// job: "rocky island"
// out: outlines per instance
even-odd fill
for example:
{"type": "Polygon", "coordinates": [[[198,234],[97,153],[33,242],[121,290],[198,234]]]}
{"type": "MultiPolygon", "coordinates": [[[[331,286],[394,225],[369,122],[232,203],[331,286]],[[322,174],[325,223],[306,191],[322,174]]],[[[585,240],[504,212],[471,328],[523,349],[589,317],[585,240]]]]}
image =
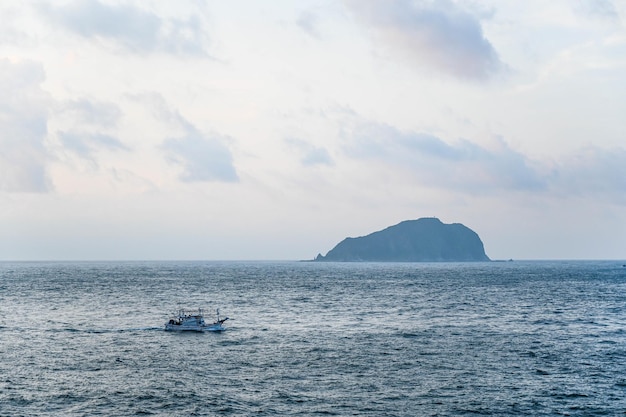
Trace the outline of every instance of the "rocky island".
{"type": "Polygon", "coordinates": [[[445,224],[436,218],[422,218],[415,220],[408,220],[362,237],[344,239],[324,256],[319,254],[314,261],[357,262],[465,262],[486,261],[490,260],[485,253],[483,244],[479,236],[474,231],[459,223],[445,224]]]}

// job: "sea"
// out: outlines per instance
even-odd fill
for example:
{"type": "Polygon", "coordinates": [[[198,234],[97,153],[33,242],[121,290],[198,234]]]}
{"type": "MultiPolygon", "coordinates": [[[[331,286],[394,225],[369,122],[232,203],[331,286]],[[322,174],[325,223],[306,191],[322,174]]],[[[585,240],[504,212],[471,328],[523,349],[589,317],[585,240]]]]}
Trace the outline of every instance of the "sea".
{"type": "Polygon", "coordinates": [[[626,261],[526,261],[466,263],[330,263],[286,262],[0,262],[0,416],[478,416],[625,416],[626,412],[626,261]],[[164,324],[178,308],[204,308],[209,321],[218,307],[228,329],[222,333],[164,332],[164,324]]]}

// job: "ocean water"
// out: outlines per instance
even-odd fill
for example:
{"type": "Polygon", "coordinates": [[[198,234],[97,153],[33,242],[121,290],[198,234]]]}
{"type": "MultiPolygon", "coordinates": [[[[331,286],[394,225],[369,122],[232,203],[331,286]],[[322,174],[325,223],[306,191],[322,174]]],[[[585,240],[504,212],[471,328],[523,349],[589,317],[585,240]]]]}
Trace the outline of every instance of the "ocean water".
{"type": "Polygon", "coordinates": [[[534,262],[417,264],[257,262],[0,263],[0,416],[277,416],[282,415],[395,416],[531,415],[612,416],[626,414],[626,269],[621,262],[534,262]],[[180,307],[217,309],[231,318],[224,333],[173,333],[162,330],[170,314],[180,307]]]}

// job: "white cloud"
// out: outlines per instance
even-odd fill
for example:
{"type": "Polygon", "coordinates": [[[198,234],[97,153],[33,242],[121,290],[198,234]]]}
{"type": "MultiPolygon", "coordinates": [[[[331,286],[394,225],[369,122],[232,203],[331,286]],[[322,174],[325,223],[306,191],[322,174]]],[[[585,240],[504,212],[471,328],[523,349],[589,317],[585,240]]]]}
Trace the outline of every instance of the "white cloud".
{"type": "Polygon", "coordinates": [[[58,110],[59,115],[71,118],[73,123],[85,124],[89,125],[105,127],[111,127],[117,125],[122,115],[122,113],[118,105],[110,102],[104,102],[97,100],[85,98],[70,100],[61,104],[58,110]]]}
{"type": "Polygon", "coordinates": [[[556,174],[554,178],[554,189],[562,195],[593,198],[599,200],[606,200],[618,204],[626,204],[626,149],[620,147],[611,149],[607,149],[594,146],[589,146],[574,153],[564,156],[555,169],[556,174]]]}
{"type": "Polygon", "coordinates": [[[59,132],[58,135],[65,150],[71,151],[83,158],[93,160],[94,153],[101,149],[112,151],[117,151],[122,150],[127,151],[130,149],[122,143],[119,139],[109,135],[101,133],[90,133],[75,131],[68,132],[59,132]]]}
{"type": "Polygon", "coordinates": [[[309,35],[315,38],[320,38],[318,27],[318,22],[319,18],[318,15],[310,11],[303,11],[296,20],[296,24],[309,35]]]}
{"type": "Polygon", "coordinates": [[[0,190],[15,192],[45,192],[50,190],[52,186],[46,171],[46,167],[49,157],[46,147],[47,123],[50,98],[40,87],[45,78],[45,74],[41,64],[31,61],[24,61],[12,62],[7,59],[0,59],[0,136],[0,190]]]}
{"type": "Polygon", "coordinates": [[[233,182],[239,181],[233,163],[231,153],[223,143],[226,139],[216,134],[211,135],[203,134],[192,128],[185,136],[167,139],[161,146],[166,153],[167,160],[182,167],[183,171],[180,177],[181,181],[188,182],[218,181],[233,182]]]}
{"type": "Polygon", "coordinates": [[[442,187],[465,193],[491,194],[497,191],[534,191],[546,189],[546,179],[542,177],[534,162],[524,155],[510,148],[506,142],[500,139],[493,148],[489,149],[467,140],[459,140],[455,143],[449,143],[431,134],[416,132],[403,132],[390,125],[355,119],[343,125],[344,149],[347,156],[383,164],[392,169],[401,169],[413,175],[420,184],[432,187],[442,187]]]}
{"type": "Polygon", "coordinates": [[[172,18],[164,18],[151,11],[128,4],[107,4],[98,0],[74,0],[64,5],[47,5],[40,7],[44,15],[48,17],[50,21],[82,37],[112,43],[132,52],[139,53],[161,52],[178,55],[207,55],[208,37],[204,30],[204,26],[198,16],[191,16],[186,19],[172,18]]]}
{"type": "Polygon", "coordinates": [[[349,8],[361,23],[372,32],[381,52],[385,55],[388,51],[414,64],[417,68],[426,69],[432,72],[442,72],[465,79],[486,79],[503,70],[505,66],[500,60],[496,51],[484,34],[479,20],[469,13],[450,1],[444,0],[433,1],[419,0],[344,0],[349,8]]]}
{"type": "Polygon", "coordinates": [[[293,138],[285,139],[286,143],[299,152],[301,156],[300,161],[304,166],[326,165],[331,166],[335,164],[327,149],[323,147],[317,147],[310,143],[303,140],[293,138]]]}
{"type": "Polygon", "coordinates": [[[167,161],[182,168],[182,172],[179,178],[184,182],[203,182],[212,181],[235,182],[239,180],[236,170],[233,164],[233,156],[226,144],[230,141],[229,137],[214,132],[210,133],[202,132],[191,122],[181,115],[179,111],[169,108],[163,97],[155,93],[149,93],[131,97],[147,106],[157,120],[172,129],[182,133],[166,138],[159,148],[164,152],[167,161]]]}
{"type": "Polygon", "coordinates": [[[523,193],[550,196],[557,199],[578,198],[591,198],[608,203],[624,204],[626,198],[626,149],[619,147],[608,149],[596,146],[580,148],[559,156],[554,160],[534,159],[520,151],[514,149],[501,137],[494,137],[489,147],[465,139],[449,142],[431,134],[411,131],[402,131],[390,125],[368,121],[356,116],[344,119],[342,123],[343,150],[345,155],[353,159],[367,161],[372,164],[381,164],[388,170],[400,170],[413,176],[420,185],[438,188],[469,195],[493,195],[505,193],[523,193]]]}
{"type": "Polygon", "coordinates": [[[576,13],[585,18],[592,17],[590,18],[598,19],[605,21],[619,22],[620,17],[614,3],[610,0],[579,0],[575,2],[572,2],[572,7],[576,13]]]}
{"type": "Polygon", "coordinates": [[[31,40],[28,35],[19,29],[21,23],[20,19],[21,15],[19,8],[15,2],[2,2],[0,5],[0,19],[2,19],[2,25],[0,25],[0,45],[12,44],[26,46],[31,45],[31,40]]]}

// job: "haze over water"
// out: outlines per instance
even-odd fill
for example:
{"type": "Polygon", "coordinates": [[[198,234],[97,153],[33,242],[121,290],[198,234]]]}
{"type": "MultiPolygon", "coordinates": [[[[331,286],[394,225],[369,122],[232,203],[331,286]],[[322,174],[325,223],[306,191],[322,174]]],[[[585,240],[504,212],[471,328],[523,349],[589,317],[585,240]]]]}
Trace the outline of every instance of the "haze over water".
{"type": "Polygon", "coordinates": [[[626,271],[621,262],[537,262],[416,264],[256,262],[0,263],[0,416],[159,415],[163,416],[314,415],[407,416],[446,415],[619,415],[626,411],[626,271]],[[209,315],[215,307],[231,318],[222,334],[181,334],[162,331],[170,313],[180,307],[205,307],[209,315]]]}

